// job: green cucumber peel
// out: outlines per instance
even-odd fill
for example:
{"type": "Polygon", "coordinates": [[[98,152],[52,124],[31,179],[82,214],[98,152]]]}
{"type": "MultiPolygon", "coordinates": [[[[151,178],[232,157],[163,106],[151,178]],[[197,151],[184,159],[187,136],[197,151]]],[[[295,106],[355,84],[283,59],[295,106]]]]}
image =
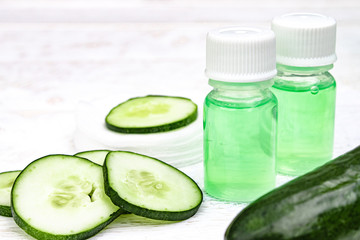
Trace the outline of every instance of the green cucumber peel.
{"type": "Polygon", "coordinates": [[[182,172],[175,168],[157,159],[131,152],[121,151],[113,151],[107,155],[103,168],[104,179],[105,183],[105,191],[112,201],[116,205],[127,211],[137,215],[153,219],[172,221],[178,221],[187,219],[194,215],[198,210],[203,199],[203,195],[199,187],[192,179],[182,172]],[[146,164],[146,170],[140,170],[131,166],[135,164],[138,166],[142,164],[146,164]],[[124,162],[123,168],[117,162],[117,158],[124,162]],[[129,158],[128,164],[121,160],[122,157],[129,158]],[[175,180],[168,179],[173,176],[175,180]],[[181,186],[177,190],[175,186],[181,186]],[[120,192],[121,187],[124,191],[120,192]],[[165,174],[168,178],[163,177],[165,174]],[[130,169],[128,171],[123,169],[130,169]]]}

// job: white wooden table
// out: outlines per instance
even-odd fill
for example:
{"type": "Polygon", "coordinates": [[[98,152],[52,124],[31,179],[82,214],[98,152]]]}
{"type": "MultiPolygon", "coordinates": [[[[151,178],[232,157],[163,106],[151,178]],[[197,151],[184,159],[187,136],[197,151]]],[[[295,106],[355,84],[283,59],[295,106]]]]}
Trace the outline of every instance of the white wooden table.
{"type": "MultiPolygon", "coordinates": [[[[131,93],[135,96],[152,93],[175,94],[191,92],[201,98],[210,90],[204,75],[205,53],[205,37],[208,30],[221,26],[253,23],[258,26],[267,26],[273,16],[291,11],[314,11],[332,15],[339,20],[337,49],[338,60],[332,73],[337,80],[338,86],[334,156],[339,155],[360,144],[360,21],[358,1],[296,1],[261,1],[246,2],[233,0],[219,1],[167,1],[64,1],[24,1],[0,1],[0,171],[22,169],[31,161],[42,156],[55,153],[74,154],[73,136],[76,125],[76,104],[81,100],[91,100],[131,93]]],[[[222,239],[227,225],[245,205],[218,201],[206,195],[198,214],[184,222],[166,223],[130,215],[118,219],[97,235],[93,239],[147,239],[151,240],[172,239],[222,239]]],[[[0,217],[0,239],[31,239],[10,218],[0,217]]],[[[203,169],[201,164],[181,168],[203,187],[203,169]]],[[[290,178],[278,176],[278,186],[290,178]]]]}

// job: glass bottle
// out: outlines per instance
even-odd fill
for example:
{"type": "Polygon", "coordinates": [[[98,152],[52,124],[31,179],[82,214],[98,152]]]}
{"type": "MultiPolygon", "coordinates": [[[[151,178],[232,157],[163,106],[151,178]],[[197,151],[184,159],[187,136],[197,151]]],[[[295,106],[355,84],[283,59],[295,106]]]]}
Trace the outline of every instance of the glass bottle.
{"type": "Polygon", "coordinates": [[[301,175],[323,164],[332,159],[334,129],[336,84],[334,78],[328,71],[333,68],[333,64],[336,60],[335,47],[336,23],[334,19],[320,14],[304,13],[293,13],[274,18],[272,28],[276,34],[277,46],[277,66],[278,72],[272,89],[278,100],[278,126],[277,149],[277,171],[283,174],[296,176],[301,175]]]}
{"type": "Polygon", "coordinates": [[[275,41],[273,31],[254,28],[234,27],[215,30],[208,33],[207,40],[207,51],[206,74],[209,78],[209,84],[214,88],[206,97],[204,105],[204,171],[205,191],[211,196],[224,200],[240,202],[249,202],[254,200],[271,189],[275,186],[275,153],[276,131],[277,100],[269,89],[273,83],[272,78],[276,75],[275,64],[275,41]]]}

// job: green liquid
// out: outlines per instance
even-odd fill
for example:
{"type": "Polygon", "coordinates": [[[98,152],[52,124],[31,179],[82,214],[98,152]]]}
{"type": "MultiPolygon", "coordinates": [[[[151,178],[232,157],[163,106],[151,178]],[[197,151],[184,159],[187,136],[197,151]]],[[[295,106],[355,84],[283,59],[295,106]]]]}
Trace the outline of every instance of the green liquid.
{"type": "Polygon", "coordinates": [[[278,127],[277,150],[277,172],[289,175],[301,175],[323,164],[332,159],[334,127],[335,103],[335,92],[336,88],[334,78],[329,74],[327,82],[323,83],[319,82],[305,87],[293,86],[289,84],[283,84],[279,81],[276,81],[272,89],[278,100],[278,127]]]}
{"type": "Polygon", "coordinates": [[[211,96],[211,93],[206,97],[204,107],[204,143],[205,191],[210,195],[217,198],[225,200],[241,202],[250,202],[272,189],[275,185],[275,153],[276,131],[276,98],[269,92],[270,96],[262,101],[249,103],[243,102],[242,103],[218,101],[211,96]]]}

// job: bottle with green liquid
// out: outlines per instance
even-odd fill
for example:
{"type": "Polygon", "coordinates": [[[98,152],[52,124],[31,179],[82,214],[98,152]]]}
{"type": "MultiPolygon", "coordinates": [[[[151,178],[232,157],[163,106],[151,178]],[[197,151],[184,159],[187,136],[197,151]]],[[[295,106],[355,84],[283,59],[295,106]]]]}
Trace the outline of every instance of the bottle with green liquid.
{"type": "Polygon", "coordinates": [[[277,17],[272,22],[272,29],[276,34],[277,56],[277,68],[278,72],[272,89],[278,100],[278,126],[277,149],[277,171],[282,174],[298,176],[305,173],[323,164],[332,159],[334,127],[336,82],[333,77],[328,71],[332,68],[335,61],[336,21],[332,18],[318,14],[306,13],[293,13],[277,17]]]}
{"type": "Polygon", "coordinates": [[[210,31],[207,36],[206,74],[213,89],[207,96],[204,103],[204,171],[205,191],[210,195],[219,199],[238,202],[250,202],[272,189],[275,185],[275,156],[277,101],[270,88],[273,83],[272,78],[276,75],[275,48],[275,36],[271,30],[241,27],[232,27],[210,31]]]}

